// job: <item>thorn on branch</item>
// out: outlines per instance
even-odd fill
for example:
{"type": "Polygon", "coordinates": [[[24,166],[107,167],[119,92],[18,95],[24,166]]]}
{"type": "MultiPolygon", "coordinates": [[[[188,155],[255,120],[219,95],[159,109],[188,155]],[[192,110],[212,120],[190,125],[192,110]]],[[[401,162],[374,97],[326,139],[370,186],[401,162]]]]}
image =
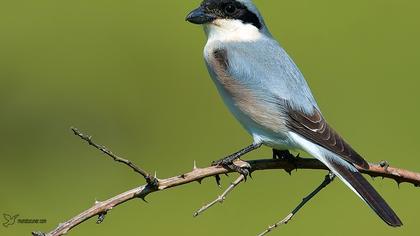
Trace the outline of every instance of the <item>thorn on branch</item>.
{"type": "Polygon", "coordinates": [[[292,173],[294,169],[292,168],[285,168],[284,171],[290,175],[291,177],[292,175],[292,173]]]}
{"type": "Polygon", "coordinates": [[[156,170],[153,177],[149,175],[146,177],[146,181],[148,185],[151,189],[157,190],[159,187],[159,179],[157,177],[157,173],[156,170]]]}
{"type": "Polygon", "coordinates": [[[193,166],[193,170],[197,170],[198,169],[197,166],[196,161],[194,159],[193,166]]]}
{"type": "Polygon", "coordinates": [[[103,223],[103,221],[104,221],[107,214],[106,210],[105,212],[100,213],[99,215],[96,223],[99,224],[103,223]]]}
{"type": "Polygon", "coordinates": [[[399,189],[400,189],[400,186],[402,182],[400,180],[396,179],[395,178],[395,182],[396,182],[399,189]]]}
{"type": "Polygon", "coordinates": [[[145,202],[146,203],[150,203],[146,200],[146,196],[142,196],[138,198],[143,199],[141,200],[145,202]]]}
{"type": "Polygon", "coordinates": [[[220,175],[216,175],[215,178],[216,182],[219,188],[220,186],[221,188],[221,179],[220,175]]]}

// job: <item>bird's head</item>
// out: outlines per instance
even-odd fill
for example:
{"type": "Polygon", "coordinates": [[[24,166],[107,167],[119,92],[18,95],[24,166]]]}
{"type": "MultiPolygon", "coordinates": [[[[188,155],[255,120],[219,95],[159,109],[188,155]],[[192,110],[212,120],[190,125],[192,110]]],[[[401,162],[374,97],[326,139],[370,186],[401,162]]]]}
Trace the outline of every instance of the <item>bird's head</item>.
{"type": "Polygon", "coordinates": [[[257,30],[262,31],[265,27],[263,20],[259,12],[251,0],[204,0],[198,8],[189,13],[185,20],[195,24],[207,25],[216,26],[222,28],[230,28],[234,25],[243,25],[255,27],[257,30]]]}

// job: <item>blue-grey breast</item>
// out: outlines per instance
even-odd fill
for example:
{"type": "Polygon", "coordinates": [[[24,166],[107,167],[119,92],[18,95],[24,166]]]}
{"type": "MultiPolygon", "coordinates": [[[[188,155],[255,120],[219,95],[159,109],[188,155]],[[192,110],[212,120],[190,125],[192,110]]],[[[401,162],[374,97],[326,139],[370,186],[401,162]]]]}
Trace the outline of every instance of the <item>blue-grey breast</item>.
{"type": "Polygon", "coordinates": [[[276,150],[303,150],[312,155],[323,163],[378,214],[388,225],[396,227],[401,226],[402,222],[385,201],[357,170],[355,165],[365,168],[370,168],[368,164],[325,120],[301,72],[286,52],[271,35],[261,15],[251,0],[206,0],[186,17],[189,22],[203,25],[208,39],[204,51],[204,57],[209,73],[226,105],[240,123],[253,137],[253,145],[232,155],[220,163],[226,163],[264,144],[276,150]]]}

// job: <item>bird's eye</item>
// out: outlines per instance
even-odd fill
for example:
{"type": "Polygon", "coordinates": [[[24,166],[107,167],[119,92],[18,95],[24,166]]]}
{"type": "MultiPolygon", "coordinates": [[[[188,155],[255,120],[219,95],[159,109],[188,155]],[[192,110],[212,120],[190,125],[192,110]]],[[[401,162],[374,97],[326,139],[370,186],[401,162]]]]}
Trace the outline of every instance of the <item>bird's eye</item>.
{"type": "Polygon", "coordinates": [[[235,5],[231,4],[227,4],[229,5],[226,5],[224,10],[225,12],[226,13],[230,15],[235,13],[237,9],[235,5]]]}

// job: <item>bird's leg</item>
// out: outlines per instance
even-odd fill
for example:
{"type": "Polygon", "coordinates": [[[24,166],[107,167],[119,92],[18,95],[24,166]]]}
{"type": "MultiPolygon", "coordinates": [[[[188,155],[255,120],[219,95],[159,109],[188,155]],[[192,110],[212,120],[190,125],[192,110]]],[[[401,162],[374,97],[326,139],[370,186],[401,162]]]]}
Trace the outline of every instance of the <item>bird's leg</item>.
{"type": "Polygon", "coordinates": [[[273,149],[273,159],[282,160],[284,160],[290,163],[291,163],[292,167],[290,168],[285,168],[285,171],[290,174],[295,169],[297,169],[296,159],[299,158],[299,154],[296,156],[292,155],[289,150],[279,150],[273,149]]]}
{"type": "Polygon", "coordinates": [[[251,173],[249,172],[250,166],[249,165],[244,167],[242,166],[238,166],[234,164],[234,161],[238,159],[242,156],[248,153],[261,147],[263,145],[260,143],[255,143],[243,149],[230,155],[226,157],[216,161],[213,161],[212,164],[214,166],[222,166],[226,168],[237,172],[244,175],[245,176],[249,175],[251,173]]]}

